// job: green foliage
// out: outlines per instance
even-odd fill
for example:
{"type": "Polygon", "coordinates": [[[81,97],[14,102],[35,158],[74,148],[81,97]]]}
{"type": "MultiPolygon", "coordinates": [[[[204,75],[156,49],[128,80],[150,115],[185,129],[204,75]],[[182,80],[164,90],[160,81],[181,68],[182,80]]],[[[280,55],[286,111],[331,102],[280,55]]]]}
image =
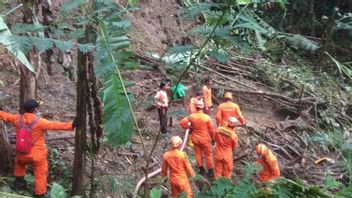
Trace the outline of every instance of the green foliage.
{"type": "Polygon", "coordinates": [[[338,70],[341,75],[345,75],[347,77],[351,80],[352,80],[352,68],[350,68],[341,63],[334,58],[327,52],[324,53],[328,56],[329,56],[329,58],[333,61],[336,66],[338,70]]]}
{"type": "Polygon", "coordinates": [[[150,192],[150,193],[149,197],[152,198],[161,198],[162,196],[162,189],[160,188],[153,188],[150,192]]]}
{"type": "Polygon", "coordinates": [[[334,177],[330,176],[326,176],[324,179],[324,187],[326,190],[330,190],[339,189],[343,186],[343,184],[337,181],[336,180],[334,177]]]}
{"type": "Polygon", "coordinates": [[[13,41],[9,39],[10,35],[11,37],[12,35],[9,29],[4,21],[2,17],[0,17],[0,43],[3,45],[5,45],[9,52],[10,52],[29,70],[34,73],[35,73],[35,71],[31,64],[29,62],[24,53],[24,52],[17,48],[13,45],[13,41]]]}
{"type": "MultiPolygon", "coordinates": [[[[106,78],[109,79],[105,81],[103,87],[103,98],[104,106],[103,113],[104,111],[103,120],[103,124],[104,130],[107,134],[108,140],[113,146],[117,147],[129,141],[132,135],[133,131],[133,119],[132,114],[129,110],[127,100],[123,91],[121,87],[121,82],[117,75],[113,72],[106,78]]],[[[129,94],[130,100],[133,101],[133,97],[132,94],[129,94]]]]}
{"type": "Polygon", "coordinates": [[[86,4],[89,2],[86,0],[67,0],[69,1],[65,1],[65,2],[60,9],[60,11],[62,14],[66,12],[71,11],[78,8],[82,5],[86,4]]]}
{"type": "MultiPolygon", "coordinates": [[[[66,191],[62,186],[56,183],[54,183],[52,187],[50,192],[51,198],[70,198],[66,191]]],[[[72,197],[71,198],[80,198],[80,196],[74,196],[72,197]]]]}
{"type": "Polygon", "coordinates": [[[108,12],[110,17],[102,16],[97,20],[100,32],[96,40],[97,49],[95,57],[96,63],[95,73],[103,82],[103,87],[102,96],[104,105],[103,114],[103,125],[104,129],[107,134],[108,140],[113,146],[117,147],[127,142],[131,137],[133,133],[133,126],[134,122],[133,115],[133,110],[129,108],[133,106],[133,98],[132,94],[126,92],[124,83],[119,70],[135,65],[133,59],[133,53],[129,49],[129,40],[126,35],[126,31],[130,23],[123,18],[122,13],[118,11],[118,7],[115,4],[97,5],[100,10],[102,7],[107,6],[104,10],[104,14],[107,9],[112,12],[108,12]]]}

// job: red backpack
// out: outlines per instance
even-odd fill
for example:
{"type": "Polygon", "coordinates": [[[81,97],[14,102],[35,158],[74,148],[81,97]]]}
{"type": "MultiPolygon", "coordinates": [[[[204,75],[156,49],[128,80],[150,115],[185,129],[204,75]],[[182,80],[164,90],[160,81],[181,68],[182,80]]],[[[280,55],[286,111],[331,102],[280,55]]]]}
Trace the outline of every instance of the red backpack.
{"type": "Polygon", "coordinates": [[[24,126],[23,123],[23,115],[20,115],[20,121],[19,119],[20,128],[17,132],[16,139],[16,151],[22,154],[26,154],[30,153],[32,146],[32,127],[38,122],[40,118],[38,117],[36,117],[34,121],[28,126],[24,126]]]}

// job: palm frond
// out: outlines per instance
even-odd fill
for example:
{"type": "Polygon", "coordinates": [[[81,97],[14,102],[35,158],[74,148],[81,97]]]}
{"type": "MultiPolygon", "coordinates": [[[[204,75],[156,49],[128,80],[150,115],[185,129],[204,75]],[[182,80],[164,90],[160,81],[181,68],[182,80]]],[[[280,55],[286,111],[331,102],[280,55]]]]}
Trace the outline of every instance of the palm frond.
{"type": "MultiPolygon", "coordinates": [[[[21,49],[21,46],[17,46],[16,43],[16,41],[10,39],[11,36],[13,36],[3,19],[4,18],[0,17],[0,31],[1,29],[0,36],[0,43],[6,47],[10,53],[11,53],[28,69],[32,72],[35,73],[35,71],[34,69],[26,57],[24,53],[21,49]]],[[[26,45],[27,47],[27,42],[24,42],[26,45]]]]}
{"type": "MultiPolygon", "coordinates": [[[[133,133],[133,119],[132,114],[129,110],[127,100],[124,93],[122,92],[121,83],[116,73],[112,72],[110,75],[106,76],[108,80],[104,81],[103,92],[104,111],[103,118],[103,126],[108,138],[109,143],[114,146],[117,147],[129,141],[133,133]]],[[[130,100],[133,101],[133,97],[132,94],[129,94],[130,100]]]]}

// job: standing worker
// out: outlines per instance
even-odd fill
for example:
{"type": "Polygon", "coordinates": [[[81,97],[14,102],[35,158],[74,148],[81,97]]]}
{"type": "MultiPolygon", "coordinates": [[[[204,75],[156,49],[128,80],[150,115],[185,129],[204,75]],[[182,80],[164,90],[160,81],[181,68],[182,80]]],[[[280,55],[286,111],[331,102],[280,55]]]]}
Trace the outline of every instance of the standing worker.
{"type": "Polygon", "coordinates": [[[160,83],[159,90],[154,97],[157,105],[158,114],[159,116],[160,126],[160,130],[163,135],[166,135],[167,133],[167,116],[168,102],[169,102],[166,90],[168,89],[168,84],[165,82],[163,81],[160,83]]]}
{"type": "Polygon", "coordinates": [[[217,179],[220,177],[225,177],[231,180],[232,173],[233,167],[233,151],[237,148],[238,142],[238,137],[235,131],[235,126],[238,122],[238,120],[234,117],[229,117],[227,126],[222,126],[218,127],[216,133],[215,132],[214,142],[216,143],[215,148],[215,152],[214,156],[215,160],[215,178],[217,179]]]}
{"type": "Polygon", "coordinates": [[[256,151],[258,155],[257,163],[261,164],[263,168],[262,169],[260,173],[259,171],[259,180],[263,183],[264,183],[270,180],[276,179],[280,177],[280,171],[276,157],[268,147],[263,144],[258,144],[256,147],[256,151]]]}
{"type": "MultiPolygon", "coordinates": [[[[195,113],[197,112],[196,105],[199,101],[203,101],[204,100],[203,97],[203,93],[200,91],[199,90],[196,94],[196,96],[191,98],[190,102],[189,103],[189,114],[195,113]]],[[[193,147],[193,144],[191,138],[191,133],[188,138],[188,146],[193,147]]]]}
{"type": "Polygon", "coordinates": [[[192,126],[192,141],[194,145],[194,149],[196,160],[197,166],[201,175],[203,175],[205,171],[203,166],[202,157],[204,153],[208,170],[208,177],[213,179],[214,175],[214,165],[212,153],[212,147],[211,143],[213,139],[214,135],[214,130],[212,121],[209,115],[203,113],[204,104],[201,100],[196,105],[197,112],[190,115],[184,118],[180,122],[180,126],[184,129],[188,129],[192,126]]]}
{"type": "Polygon", "coordinates": [[[178,197],[182,192],[186,192],[187,198],[192,198],[192,191],[190,183],[188,177],[195,177],[195,173],[192,168],[191,164],[189,162],[188,157],[186,153],[180,150],[182,143],[182,139],[178,136],[173,136],[170,141],[172,145],[172,149],[166,152],[163,156],[162,168],[161,172],[163,177],[166,177],[169,168],[169,181],[171,188],[172,193],[172,197],[178,197]]]}
{"type": "Polygon", "coordinates": [[[195,113],[197,112],[196,105],[198,101],[203,101],[204,103],[203,94],[201,91],[198,91],[196,94],[196,96],[191,98],[189,104],[189,114],[195,113]]]}
{"type": "Polygon", "coordinates": [[[15,126],[17,138],[16,139],[16,146],[17,152],[16,156],[14,174],[16,178],[14,185],[16,189],[24,189],[28,186],[24,178],[27,165],[33,164],[33,169],[35,180],[35,192],[36,197],[51,197],[47,192],[47,176],[48,170],[47,151],[45,141],[45,134],[47,130],[72,130],[76,125],[76,121],[72,122],[57,122],[49,121],[43,118],[40,118],[35,114],[37,109],[41,105],[35,100],[32,99],[27,101],[23,104],[24,114],[10,114],[0,110],[0,120],[11,123],[15,126]],[[29,141],[30,146],[27,153],[19,152],[18,144],[20,133],[24,133],[24,129],[31,134],[31,138],[21,136],[24,138],[19,141],[29,141]]]}
{"type": "Polygon", "coordinates": [[[205,79],[205,85],[203,85],[202,90],[204,98],[205,107],[204,112],[205,113],[209,115],[211,115],[212,99],[212,92],[211,94],[212,90],[211,89],[212,79],[209,77],[205,79]]]}
{"type": "Polygon", "coordinates": [[[218,106],[216,114],[216,122],[217,126],[226,126],[226,121],[227,121],[229,117],[235,117],[239,120],[242,125],[246,125],[246,122],[244,118],[238,105],[232,102],[233,97],[232,94],[233,93],[227,92],[224,95],[224,102],[218,106]]]}

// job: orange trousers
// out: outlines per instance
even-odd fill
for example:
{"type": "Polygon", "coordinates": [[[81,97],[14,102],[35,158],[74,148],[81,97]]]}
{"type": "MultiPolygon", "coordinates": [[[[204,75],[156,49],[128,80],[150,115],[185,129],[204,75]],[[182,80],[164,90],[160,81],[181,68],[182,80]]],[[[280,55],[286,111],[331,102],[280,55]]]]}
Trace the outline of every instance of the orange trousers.
{"type": "Polygon", "coordinates": [[[233,160],[231,159],[227,160],[223,159],[219,160],[215,159],[215,178],[217,179],[221,177],[225,177],[231,180],[233,167],[233,160]]]}
{"type": "Polygon", "coordinates": [[[182,192],[185,192],[187,198],[192,198],[192,191],[191,186],[189,182],[190,181],[184,182],[180,182],[182,181],[174,182],[176,183],[170,181],[171,190],[172,196],[173,198],[177,198],[182,192]]]}
{"type": "Polygon", "coordinates": [[[14,174],[16,177],[20,177],[25,176],[26,172],[26,168],[28,164],[33,164],[33,169],[35,181],[35,189],[34,193],[37,195],[41,195],[46,193],[47,189],[47,182],[48,164],[46,156],[43,158],[33,160],[33,158],[32,157],[28,157],[16,155],[14,174]]]}
{"type": "Polygon", "coordinates": [[[197,167],[203,167],[202,154],[203,153],[204,153],[206,160],[207,168],[210,169],[214,168],[214,164],[212,152],[212,147],[210,142],[203,144],[201,144],[193,142],[194,146],[194,150],[196,159],[197,167]]]}

